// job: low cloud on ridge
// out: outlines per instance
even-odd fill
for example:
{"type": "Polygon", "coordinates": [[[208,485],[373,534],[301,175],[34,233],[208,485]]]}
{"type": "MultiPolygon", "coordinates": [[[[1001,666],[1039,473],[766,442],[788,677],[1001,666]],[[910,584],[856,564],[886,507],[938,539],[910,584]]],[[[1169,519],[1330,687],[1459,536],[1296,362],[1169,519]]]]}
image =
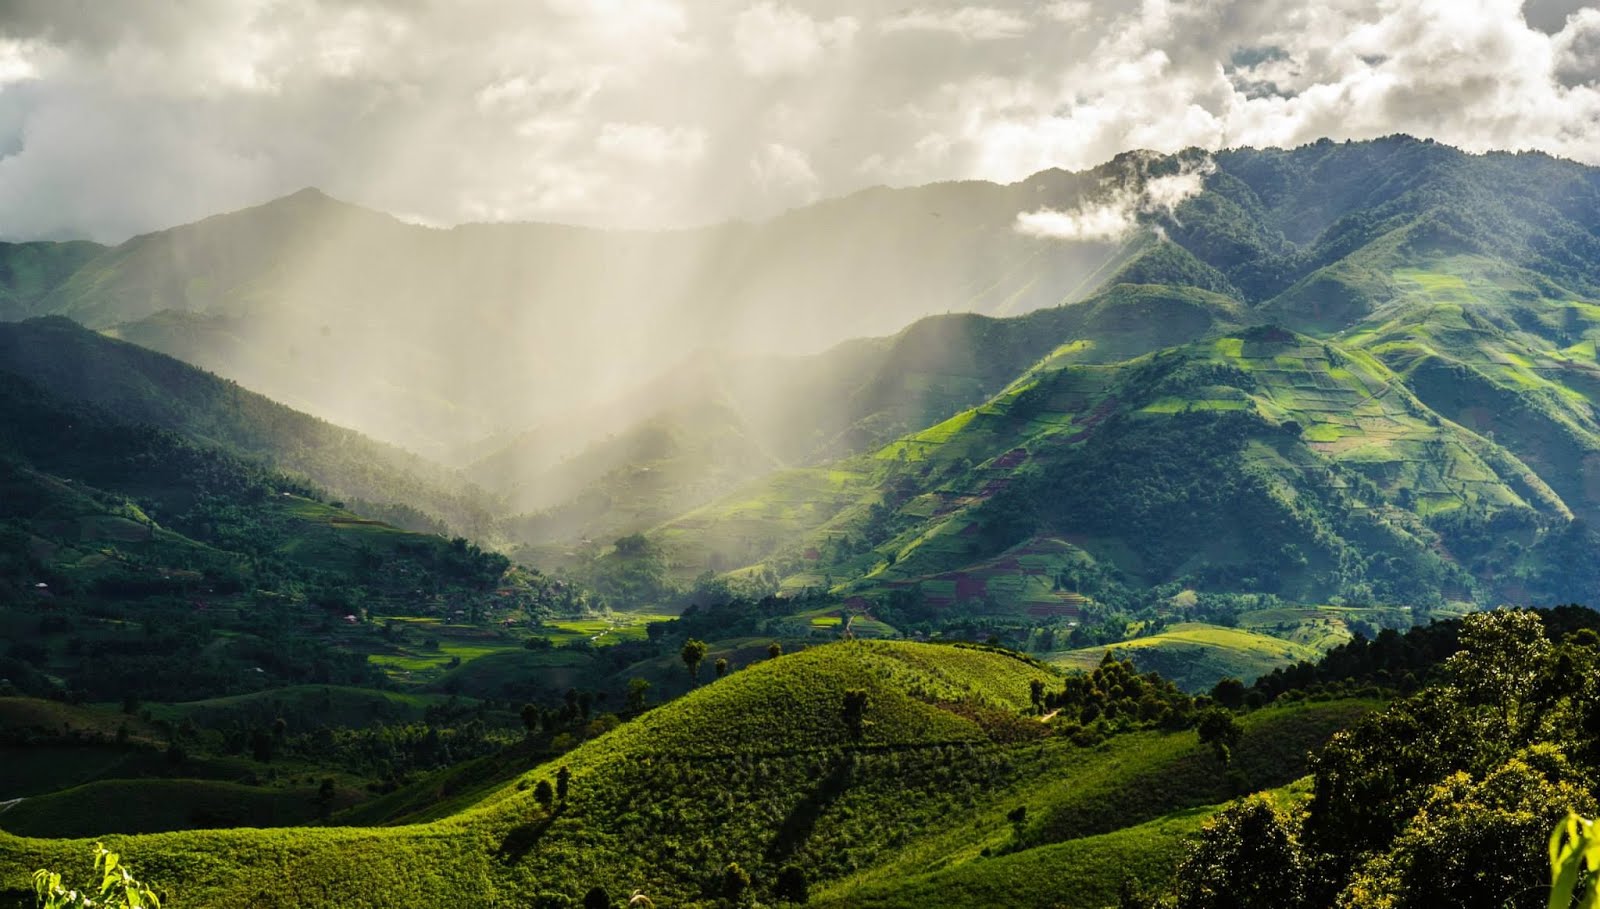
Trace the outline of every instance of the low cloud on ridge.
{"type": "Polygon", "coordinates": [[[1185,201],[1203,191],[1205,178],[1216,170],[1214,162],[1207,157],[1197,162],[1184,161],[1177,173],[1149,177],[1142,163],[1126,180],[1106,187],[1098,197],[1067,211],[1044,208],[1017,214],[1014,228],[1024,235],[1066,241],[1095,242],[1113,242],[1123,239],[1137,227],[1141,216],[1162,215],[1175,219],[1177,208],[1185,201]]]}

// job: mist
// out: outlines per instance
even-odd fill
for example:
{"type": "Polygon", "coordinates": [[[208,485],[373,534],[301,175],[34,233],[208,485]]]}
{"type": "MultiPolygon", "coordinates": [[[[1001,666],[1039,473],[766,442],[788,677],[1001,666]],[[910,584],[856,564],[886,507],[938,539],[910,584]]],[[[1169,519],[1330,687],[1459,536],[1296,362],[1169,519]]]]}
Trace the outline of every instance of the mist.
{"type": "MultiPolygon", "coordinates": [[[[242,4],[187,10],[131,5],[116,14],[25,0],[0,6],[0,236],[18,240],[91,237],[113,245],[40,302],[5,305],[4,319],[52,312],[195,363],[290,405],[457,468],[519,512],[555,509],[601,474],[648,461],[656,477],[676,458],[705,466],[718,490],[765,471],[856,450],[921,412],[917,400],[966,401],[901,388],[905,412],[843,408],[863,429],[819,406],[890,382],[864,365],[928,319],[1014,316],[1084,300],[1150,241],[1181,225],[1182,207],[1203,190],[1223,149],[1415,133],[1475,150],[1533,148],[1595,161],[1599,14],[1576,3],[1487,0],[1470,4],[1110,3],[874,4],[757,2],[478,4],[242,4]]],[[[949,326],[914,336],[947,355],[949,326]]]]}
{"type": "Polygon", "coordinates": [[[1074,200],[1111,178],[1058,174],[1039,182],[1003,186],[985,183],[946,184],[906,190],[871,190],[760,222],[666,231],[605,230],[545,224],[479,224],[443,229],[415,225],[308,190],[272,202],[131,241],[98,259],[54,295],[48,306],[88,325],[197,363],[301,409],[446,462],[463,466],[493,450],[497,442],[522,437],[528,464],[541,469],[644,417],[692,399],[733,396],[742,414],[760,411],[762,397],[796,362],[852,339],[892,335],[924,317],[957,312],[1015,315],[1080,298],[1087,278],[1114,254],[1117,243],[1065,244],[1012,229],[1024,204],[1047,197],[1074,200]],[[771,369],[745,369],[737,390],[720,387],[714,366],[734,358],[771,362],[771,369]]]}

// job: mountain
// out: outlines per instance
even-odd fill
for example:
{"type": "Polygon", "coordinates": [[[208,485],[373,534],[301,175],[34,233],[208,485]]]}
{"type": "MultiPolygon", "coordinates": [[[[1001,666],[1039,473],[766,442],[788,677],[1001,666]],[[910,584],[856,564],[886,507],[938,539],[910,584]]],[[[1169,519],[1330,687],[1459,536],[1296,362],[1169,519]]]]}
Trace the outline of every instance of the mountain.
{"type": "Polygon", "coordinates": [[[298,412],[178,360],[86,330],[68,319],[54,317],[0,325],[0,369],[22,376],[65,399],[84,402],[129,422],[160,427],[199,445],[223,449],[239,457],[299,475],[340,498],[361,503],[363,511],[384,513],[403,523],[441,532],[448,528],[481,536],[490,532],[489,498],[455,475],[416,456],[298,412]]]}
{"type": "Polygon", "coordinates": [[[1535,154],[1475,154],[1399,136],[1280,150],[1126,154],[1089,173],[1042,172],[1009,187],[974,182],[861,193],[758,223],[662,233],[588,231],[534,224],[423,229],[310,192],[130,242],[97,255],[37,303],[121,335],[227,366],[291,402],[347,400],[367,426],[404,400],[405,421],[448,436],[472,478],[511,503],[501,532],[541,561],[587,562],[613,540],[644,531],[657,582],[623,587],[660,592],[713,571],[742,589],[819,589],[909,626],[983,615],[1021,623],[1138,614],[1183,593],[1277,597],[1297,602],[1447,604],[1585,597],[1597,584],[1580,559],[1600,510],[1595,299],[1600,292],[1600,178],[1593,169],[1535,154]],[[1120,205],[1136,227],[1113,240],[1070,240],[1073,213],[1120,205]],[[797,350],[921,315],[898,333],[791,356],[765,353],[757,324],[797,350]],[[1188,187],[1174,200],[1153,190],[1163,179],[1188,187]]]}
{"type": "Polygon", "coordinates": [[[1600,581],[1575,554],[1595,545],[1597,436],[1596,259],[1590,255],[1600,220],[1572,199],[1594,199],[1600,179],[1592,169],[1535,155],[1474,155],[1399,136],[1378,142],[1219,153],[1205,189],[1129,244],[1109,287],[1062,307],[1052,340],[1060,346],[984,403],[883,447],[812,470],[784,471],[662,526],[654,534],[686,579],[708,566],[742,566],[729,577],[774,577],[787,589],[822,588],[902,627],[982,616],[1024,623],[1139,611],[1184,591],[1269,595],[1296,602],[1431,604],[1592,598],[1600,581]]]}
{"type": "MultiPolygon", "coordinates": [[[[971,314],[928,317],[889,337],[851,341],[818,355],[799,357],[709,356],[693,360],[604,407],[582,409],[519,435],[466,468],[468,477],[507,497],[510,511],[531,513],[508,523],[507,536],[532,546],[561,546],[583,537],[603,540],[648,529],[728,493],[741,484],[785,467],[814,466],[874,448],[904,433],[936,423],[1004,388],[1016,375],[1056,347],[1056,337],[1078,329],[1086,317],[1110,338],[1114,332],[1096,321],[1098,309],[1057,307],[1006,320],[971,314]],[[599,439],[551,464],[548,455],[591,438],[599,439]]],[[[1180,320],[1168,330],[1194,332],[1194,323],[1180,320]]],[[[1210,314],[1199,320],[1209,328],[1210,314]]]]}
{"type": "MultiPolygon", "coordinates": [[[[985,184],[946,184],[909,191],[874,190],[789,213],[767,222],[655,233],[593,230],[551,225],[468,225],[445,231],[409,225],[309,190],[257,207],[130,240],[95,257],[24,312],[62,315],[211,369],[287,404],[432,455],[452,449],[462,440],[521,429],[581,405],[598,403],[703,348],[806,354],[854,337],[892,332],[924,315],[950,311],[1023,312],[1080,295],[1084,277],[1116,253],[1115,243],[1067,249],[1012,230],[1019,201],[985,184]]],[[[1091,187],[1098,175],[1070,178],[1071,187],[1091,187]]]]}
{"type": "Polygon", "coordinates": [[[0,676],[25,693],[173,699],[254,690],[274,680],[375,682],[365,654],[346,652],[318,635],[340,615],[404,615],[537,608],[553,589],[547,581],[465,541],[409,532],[348,510],[314,487],[213,446],[197,445],[161,428],[52,394],[29,380],[0,369],[0,535],[7,541],[0,565],[0,610],[12,621],[32,620],[0,663],[0,676]],[[78,642],[63,651],[26,642],[71,632],[78,642]],[[84,647],[92,648],[95,659],[80,659],[84,647]]]}
{"type": "Polygon", "coordinates": [[[29,313],[53,290],[89,261],[104,251],[104,247],[87,241],[55,242],[0,243],[0,319],[17,319],[29,313]]]}

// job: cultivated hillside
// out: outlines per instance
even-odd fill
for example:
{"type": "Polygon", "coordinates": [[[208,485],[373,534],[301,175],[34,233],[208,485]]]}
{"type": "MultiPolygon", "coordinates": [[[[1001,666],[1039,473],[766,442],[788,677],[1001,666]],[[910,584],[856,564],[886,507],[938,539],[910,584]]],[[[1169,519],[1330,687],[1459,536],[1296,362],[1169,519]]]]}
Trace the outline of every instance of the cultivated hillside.
{"type": "Polygon", "coordinates": [[[1117,603],[1127,590],[1264,592],[1307,603],[1336,597],[1354,602],[1542,601],[1592,596],[1600,582],[1575,555],[1592,544],[1600,437],[1596,433],[1597,373],[1590,221],[1568,201],[1594,191],[1591,170],[1537,156],[1470,156],[1432,143],[1399,139],[1220,154],[1205,191],[1176,209],[1176,221],[1129,255],[1101,292],[1061,308],[1076,318],[1058,323],[1057,348],[984,404],[864,456],[835,462],[827,472],[786,471],[665,525],[654,534],[690,575],[708,565],[744,563],[793,587],[824,588],[911,621],[976,613],[1074,617],[1093,601],[1117,603]]]}
{"type": "MultiPolygon", "coordinates": [[[[455,815],[426,824],[369,829],[348,827],[184,832],[114,839],[143,876],[160,882],[186,904],[220,905],[251,901],[262,894],[303,906],[416,902],[497,906],[568,905],[598,885],[617,897],[640,889],[662,906],[716,905],[729,862],[751,875],[751,894],[769,903],[779,898],[781,870],[795,867],[814,894],[848,894],[937,868],[981,873],[994,852],[1055,854],[1069,842],[1091,849],[1106,834],[1147,841],[1160,854],[1134,876],[1163,883],[1184,835],[1230,790],[1215,756],[1189,732],[1125,732],[1098,748],[1081,746],[1029,713],[1029,681],[1061,685],[1050,673],[1008,654],[929,645],[856,642],[820,647],[739,670],[575,750],[558,761],[571,770],[570,792],[547,810],[537,801],[538,782],[555,782],[559,764],[535,766],[455,815]],[[851,697],[865,698],[855,721],[844,706],[851,697]]],[[[1283,785],[1304,772],[1303,752],[1368,709],[1363,703],[1334,702],[1263,710],[1246,718],[1234,765],[1247,786],[1283,785]]],[[[1130,869],[1093,861],[1075,865],[1018,905],[1099,906],[1130,869]]],[[[27,840],[0,834],[0,886],[15,892],[34,865],[70,866],[84,842],[27,840]]],[[[981,892],[948,905],[985,905],[981,892]]]]}

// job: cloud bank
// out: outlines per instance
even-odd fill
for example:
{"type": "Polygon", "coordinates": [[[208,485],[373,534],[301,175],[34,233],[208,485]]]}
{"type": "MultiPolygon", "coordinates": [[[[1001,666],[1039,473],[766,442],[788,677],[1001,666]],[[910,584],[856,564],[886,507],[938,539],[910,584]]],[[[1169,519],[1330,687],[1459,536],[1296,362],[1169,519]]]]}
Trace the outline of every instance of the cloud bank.
{"type": "Polygon", "coordinates": [[[1142,217],[1161,216],[1175,219],[1179,205],[1202,191],[1205,178],[1216,170],[1215,163],[1208,157],[1195,162],[1185,161],[1176,173],[1151,176],[1141,161],[1125,179],[1104,186],[1096,198],[1067,211],[1044,208],[1017,214],[1014,228],[1023,235],[1067,241],[1114,242],[1123,239],[1136,228],[1142,217]]]}
{"type": "MultiPolygon", "coordinates": [[[[1046,167],[1089,168],[1127,149],[1282,145],[1409,132],[1470,149],[1537,149],[1600,164],[1600,9],[1570,0],[1198,0],[862,3],[843,0],[406,0],[255,0],[210,4],[0,0],[0,238],[87,236],[109,241],[315,185],[346,199],[440,225],[477,220],[555,220],[606,226],[660,227],[769,216],[791,206],[877,184],[903,185],[954,179],[1016,180],[1046,167]]],[[[1103,234],[1117,229],[1124,208],[1033,217],[1028,229],[1103,234]]]]}

